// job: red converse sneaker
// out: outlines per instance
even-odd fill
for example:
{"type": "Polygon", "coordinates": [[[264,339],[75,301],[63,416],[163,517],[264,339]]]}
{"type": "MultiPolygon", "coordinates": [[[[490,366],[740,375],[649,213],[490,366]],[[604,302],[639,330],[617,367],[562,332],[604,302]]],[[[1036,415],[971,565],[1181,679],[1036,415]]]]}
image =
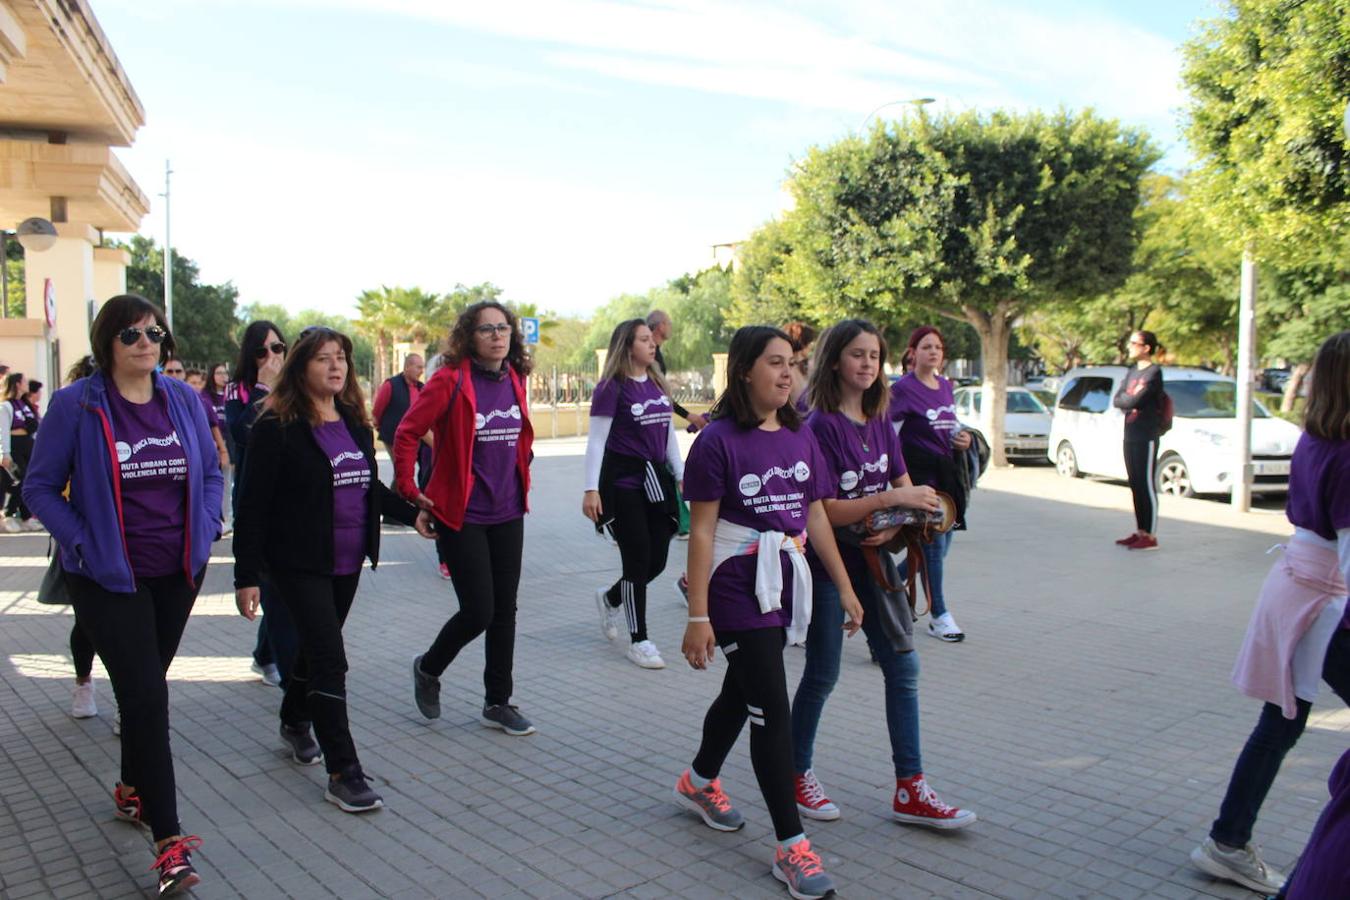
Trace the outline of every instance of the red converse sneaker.
{"type": "Polygon", "coordinates": [[[921,825],[946,830],[963,828],[975,822],[977,818],[974,812],[952,807],[943,802],[926,782],[923,773],[897,780],[897,787],[893,800],[893,819],[904,823],[921,825]]]}
{"type": "Polygon", "coordinates": [[[839,808],[829,800],[812,769],[795,776],[796,803],[801,816],[812,819],[830,821],[839,819],[841,814],[839,808]]]}

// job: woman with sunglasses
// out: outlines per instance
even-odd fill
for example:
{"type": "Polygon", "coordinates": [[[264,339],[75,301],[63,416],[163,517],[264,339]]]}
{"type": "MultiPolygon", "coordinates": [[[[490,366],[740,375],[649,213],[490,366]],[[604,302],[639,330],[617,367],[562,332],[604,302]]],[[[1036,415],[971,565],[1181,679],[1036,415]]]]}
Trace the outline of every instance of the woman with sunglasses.
{"type": "Polygon", "coordinates": [[[384,803],[365,779],[350,732],[345,689],[347,664],[341,631],[354,599],[365,559],[378,565],[381,515],[414,525],[418,511],[391,493],[380,481],[365,401],[351,364],[351,339],[329,328],[307,328],[289,356],[252,429],[250,449],[241,478],[234,545],[236,600],[241,615],[253,620],[261,600],[259,587],[263,571],[277,585],[299,634],[301,653],[287,682],[280,712],[280,733],[296,763],[309,766],[324,760],[329,775],[324,797],[347,813],[379,809],[384,803]]]}
{"type": "MultiPolygon", "coordinates": [[[[26,376],[18,372],[12,372],[4,377],[3,400],[0,404],[0,462],[12,478],[15,486],[21,486],[32,454],[38,419],[36,410],[29,405],[25,396],[25,390],[28,383],[26,376]]],[[[22,497],[21,490],[16,488],[10,494],[4,510],[6,531],[33,531],[42,529],[40,522],[34,520],[22,497]]]]}
{"type": "Polygon", "coordinates": [[[679,527],[679,502],[676,486],[683,479],[684,467],[672,424],[673,402],[656,358],[656,342],[644,319],[633,319],[619,323],[612,332],[606,363],[591,402],[582,513],[600,528],[607,529],[619,547],[622,570],[618,581],[595,592],[603,635],[612,641],[619,637],[621,621],[631,637],[626,657],[640,668],[661,670],[665,664],[646,630],[647,587],[666,567],[670,542],[679,527]]]}
{"type": "Polygon", "coordinates": [[[1115,543],[1131,550],[1154,550],[1158,548],[1157,531],[1158,506],[1156,473],[1158,440],[1162,432],[1163,412],[1166,395],[1161,367],[1153,359],[1161,348],[1156,335],[1149,331],[1136,331],[1131,334],[1127,343],[1127,355],[1131,365],[1113,399],[1113,405],[1124,412],[1124,460],[1136,517],[1136,531],[1115,543]]]}
{"type": "MultiPolygon", "coordinates": [[[[268,320],[257,320],[245,328],[232,382],[227,385],[225,395],[225,420],[234,450],[234,466],[241,477],[234,480],[231,506],[232,512],[237,512],[238,498],[249,442],[250,431],[264,399],[279,376],[288,349],[278,328],[268,320]]],[[[297,652],[298,640],[285,605],[277,598],[271,585],[264,579],[261,599],[264,616],[257,628],[252,667],[267,685],[284,686],[297,652]]]]}
{"type": "Polygon", "coordinates": [[[190,854],[202,842],[195,836],[184,836],[178,820],[174,768],[170,745],[167,674],[197,595],[219,526],[217,515],[223,481],[201,403],[188,386],[156,372],[162,355],[172,352],[173,342],[159,309],[139,295],[121,295],[105,302],[93,323],[90,339],[98,371],[53,394],[23,489],[26,501],[54,535],[78,624],[91,639],[109,674],[121,713],[122,772],[112,794],[118,818],[152,829],[161,896],[182,892],[198,882],[190,854]]]}
{"type": "Polygon", "coordinates": [[[401,420],[394,437],[395,477],[398,491],[422,507],[418,522],[435,531],[440,556],[448,563],[460,610],[446,622],[426,652],[412,660],[414,700],[422,715],[432,720],[440,716],[440,676],[468,643],[486,632],[482,723],[517,737],[532,734],[536,727],[511,703],[517,603],[523,548],[523,517],[528,510],[533,431],[529,416],[526,386],[531,364],[513,313],[499,302],[483,301],[465,308],[451,330],[442,363],[401,420]],[[433,432],[433,458],[425,492],[419,490],[414,475],[422,436],[433,432]]]}

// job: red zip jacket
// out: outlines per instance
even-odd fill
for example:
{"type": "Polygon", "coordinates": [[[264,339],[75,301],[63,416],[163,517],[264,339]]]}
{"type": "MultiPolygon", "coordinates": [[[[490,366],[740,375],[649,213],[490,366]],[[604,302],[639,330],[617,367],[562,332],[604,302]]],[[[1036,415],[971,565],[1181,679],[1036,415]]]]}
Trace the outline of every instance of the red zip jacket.
{"type": "MultiPolygon", "coordinates": [[[[434,440],[431,474],[424,493],[435,505],[430,511],[435,518],[456,531],[462,527],[468,502],[473,489],[472,458],[475,435],[476,397],[470,372],[471,362],[466,358],[457,366],[446,366],[438,370],[415,398],[396,430],[393,452],[396,489],[412,503],[419,492],[414,478],[419,439],[428,431],[432,431],[434,440]]],[[[508,372],[517,401],[522,411],[522,426],[517,446],[517,465],[527,512],[533,432],[528,412],[525,384],[515,370],[508,365],[508,372]]]]}

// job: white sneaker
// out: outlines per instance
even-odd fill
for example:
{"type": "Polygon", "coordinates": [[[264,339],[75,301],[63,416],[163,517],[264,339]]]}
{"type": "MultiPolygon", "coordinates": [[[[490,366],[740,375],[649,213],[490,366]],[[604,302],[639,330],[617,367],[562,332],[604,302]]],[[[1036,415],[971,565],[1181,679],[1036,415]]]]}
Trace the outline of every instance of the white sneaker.
{"type": "Polygon", "coordinates": [[[9,533],[19,533],[23,528],[15,518],[5,517],[0,520],[0,528],[9,533]]]}
{"type": "Polygon", "coordinates": [[[41,522],[34,517],[21,521],[20,527],[22,531],[29,532],[38,532],[46,530],[41,522]]]}
{"type": "Polygon", "coordinates": [[[71,716],[78,719],[95,717],[98,713],[97,709],[95,688],[91,677],[88,682],[76,684],[73,697],[71,716]]]}
{"type": "Polygon", "coordinates": [[[1224,850],[1217,846],[1213,839],[1207,837],[1203,843],[1192,851],[1190,858],[1196,867],[1214,877],[1231,881],[1261,894],[1273,894],[1280,890],[1285,880],[1284,874],[1268,866],[1261,858],[1257,849],[1250,843],[1244,847],[1233,850],[1224,850]]]}
{"type": "Polygon", "coordinates": [[[640,667],[648,669],[664,669],[665,664],[654,644],[649,639],[631,644],[626,654],[628,659],[640,667]]]}
{"type": "Polygon", "coordinates": [[[595,593],[598,611],[600,616],[602,634],[608,640],[613,641],[618,638],[620,631],[619,626],[623,613],[622,606],[614,607],[609,604],[606,596],[608,592],[608,588],[598,588],[595,593]]]}
{"type": "Polygon", "coordinates": [[[947,642],[963,642],[965,636],[949,612],[932,619],[928,626],[928,632],[931,636],[947,642]]]}
{"type": "Polygon", "coordinates": [[[281,680],[278,670],[275,664],[260,665],[255,661],[251,663],[251,670],[260,677],[262,681],[270,686],[276,687],[280,686],[281,680]]]}

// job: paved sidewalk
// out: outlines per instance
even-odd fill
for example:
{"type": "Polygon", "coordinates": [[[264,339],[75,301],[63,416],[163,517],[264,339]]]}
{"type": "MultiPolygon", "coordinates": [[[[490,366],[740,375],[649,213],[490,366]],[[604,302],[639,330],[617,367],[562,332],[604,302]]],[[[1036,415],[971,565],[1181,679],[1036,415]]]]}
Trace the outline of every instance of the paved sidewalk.
{"type": "MultiPolygon", "coordinates": [[[[684,612],[672,587],[687,545],[675,543],[668,573],[652,586],[651,632],[671,668],[640,672],[600,636],[591,592],[617,575],[618,557],[580,518],[580,443],[540,444],[520,603],[515,699],[541,730],[530,738],[512,738],[480,726],[482,643],[470,646],[444,677],[443,719],[425,723],[413,707],[407,670],[455,605],[450,587],[436,576],[433,547],[406,529],[387,531],[380,571],[367,573],[347,628],[350,707],[356,742],[388,808],[364,817],[347,816],[322,800],[321,770],[296,768],[284,757],[276,735],[277,693],[249,674],[253,627],[233,613],[228,542],[222,542],[170,676],[181,816],[186,829],[202,836],[200,897],[785,897],[768,871],[773,835],[752,774],[744,738],[728,761],[723,781],[749,821],[739,834],[714,833],[669,802],[670,787],[697,747],[701,716],[724,671],[693,673],[677,653],[684,612]]],[[[1204,834],[1259,705],[1239,697],[1226,680],[1256,591],[1272,559],[1263,553],[1285,529],[1276,515],[1239,516],[1203,500],[1164,503],[1161,553],[1131,554],[1111,544],[1131,528],[1123,486],[1057,479],[1048,468],[993,472],[972,505],[972,530],[957,536],[948,563],[948,603],[970,638],[958,646],[920,637],[924,767],[943,798],[978,811],[980,823],[957,834],[935,834],[889,822],[887,802],[893,784],[879,680],[860,636],[847,643],[842,677],[822,723],[815,768],[845,816],[808,827],[844,897],[1255,897],[1191,872],[1186,855],[1204,834]]],[[[99,670],[100,719],[70,719],[69,611],[32,602],[45,563],[43,535],[0,535],[0,893],[4,898],[145,896],[153,891],[146,837],[113,818],[108,791],[118,774],[111,689],[99,670]]],[[[1269,861],[1287,867],[1326,800],[1325,777],[1350,740],[1350,714],[1328,695],[1283,769],[1256,829],[1269,861]]],[[[801,650],[787,651],[791,686],[801,669],[801,650]]]]}

